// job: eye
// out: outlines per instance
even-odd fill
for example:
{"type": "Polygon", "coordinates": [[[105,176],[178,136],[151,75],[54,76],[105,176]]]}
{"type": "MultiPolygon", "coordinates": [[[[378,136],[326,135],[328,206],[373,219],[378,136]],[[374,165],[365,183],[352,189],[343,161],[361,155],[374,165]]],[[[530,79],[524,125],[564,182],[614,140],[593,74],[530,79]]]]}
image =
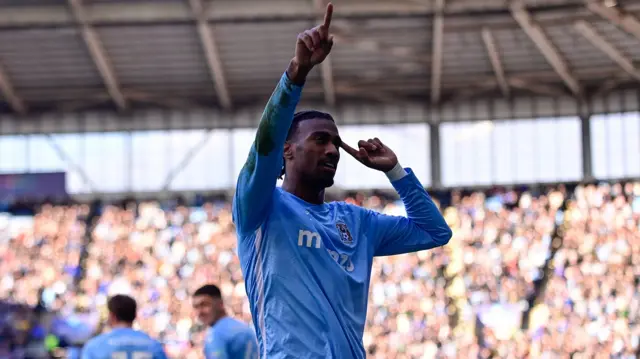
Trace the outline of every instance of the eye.
{"type": "Polygon", "coordinates": [[[317,134],[316,136],[315,134],[313,138],[316,143],[320,144],[324,144],[328,142],[328,137],[325,135],[321,134],[317,134]]]}

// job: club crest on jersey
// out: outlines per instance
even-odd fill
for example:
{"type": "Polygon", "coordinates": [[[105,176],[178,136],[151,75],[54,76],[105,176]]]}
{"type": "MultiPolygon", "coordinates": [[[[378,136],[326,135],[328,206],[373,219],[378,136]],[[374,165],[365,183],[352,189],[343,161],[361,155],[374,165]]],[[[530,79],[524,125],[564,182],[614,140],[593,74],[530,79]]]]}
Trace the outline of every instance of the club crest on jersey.
{"type": "Polygon", "coordinates": [[[347,244],[351,244],[353,243],[353,239],[351,234],[348,228],[344,222],[338,222],[337,221],[336,226],[341,236],[343,243],[347,244]]]}

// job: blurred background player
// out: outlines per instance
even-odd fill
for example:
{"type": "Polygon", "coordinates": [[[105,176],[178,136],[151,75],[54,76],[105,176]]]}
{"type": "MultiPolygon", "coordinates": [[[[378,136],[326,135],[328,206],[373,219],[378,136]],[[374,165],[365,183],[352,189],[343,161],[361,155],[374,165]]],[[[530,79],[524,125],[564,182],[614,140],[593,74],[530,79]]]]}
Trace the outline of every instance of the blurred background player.
{"type": "Polygon", "coordinates": [[[111,329],[110,332],[100,335],[89,341],[82,350],[82,359],[166,359],[167,357],[161,344],[144,333],[140,331],[132,329],[133,323],[136,319],[137,307],[136,301],[131,297],[124,295],[116,295],[108,300],[108,324],[111,329]]]}
{"type": "Polygon", "coordinates": [[[216,286],[211,284],[207,284],[199,288],[193,295],[193,307],[197,316],[199,321],[209,327],[206,336],[204,347],[204,354],[206,359],[256,359],[259,357],[258,352],[258,346],[254,331],[246,324],[227,315],[222,298],[220,289],[216,286]]]}

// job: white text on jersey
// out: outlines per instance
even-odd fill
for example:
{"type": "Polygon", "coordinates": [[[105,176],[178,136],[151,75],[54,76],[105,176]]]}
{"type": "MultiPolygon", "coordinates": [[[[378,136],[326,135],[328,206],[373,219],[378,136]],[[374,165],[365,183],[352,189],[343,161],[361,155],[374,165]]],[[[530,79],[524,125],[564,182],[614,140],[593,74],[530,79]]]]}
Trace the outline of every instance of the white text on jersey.
{"type": "Polygon", "coordinates": [[[305,230],[299,230],[298,242],[298,246],[305,246],[309,248],[313,246],[315,240],[315,248],[321,248],[321,238],[319,233],[305,230]],[[306,244],[305,241],[305,237],[306,239],[306,244]]]}
{"type": "MultiPolygon", "coordinates": [[[[322,244],[321,237],[319,233],[306,230],[299,230],[298,241],[298,246],[303,247],[320,249],[322,244]]],[[[339,253],[330,249],[326,249],[332,258],[342,267],[348,272],[351,272],[355,269],[353,264],[349,255],[339,253]]]]}

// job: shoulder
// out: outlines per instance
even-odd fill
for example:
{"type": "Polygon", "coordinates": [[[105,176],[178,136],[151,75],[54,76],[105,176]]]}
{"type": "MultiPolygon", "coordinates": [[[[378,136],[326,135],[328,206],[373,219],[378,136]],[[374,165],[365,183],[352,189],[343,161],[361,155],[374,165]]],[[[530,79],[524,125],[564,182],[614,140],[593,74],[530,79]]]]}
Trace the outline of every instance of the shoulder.
{"type": "Polygon", "coordinates": [[[158,352],[162,352],[166,355],[165,351],[165,347],[163,343],[160,341],[152,338],[152,342],[151,340],[152,346],[154,351],[158,352]]]}
{"type": "Polygon", "coordinates": [[[141,338],[144,338],[148,340],[150,344],[156,347],[162,347],[162,343],[158,340],[154,338],[148,334],[144,332],[139,331],[141,338]]]}
{"type": "Polygon", "coordinates": [[[252,326],[244,322],[237,320],[237,321],[239,324],[239,328],[240,328],[242,333],[246,335],[253,336],[255,336],[255,332],[252,326]]]}
{"type": "Polygon", "coordinates": [[[272,195],[273,203],[276,205],[283,205],[288,206],[293,204],[295,202],[291,199],[291,195],[286,192],[282,187],[276,187],[273,192],[272,195]]]}
{"type": "Polygon", "coordinates": [[[237,322],[240,324],[236,327],[236,331],[233,333],[233,337],[229,339],[237,346],[244,348],[250,343],[255,343],[257,339],[256,340],[256,335],[254,330],[248,325],[243,322],[237,322]]]}
{"type": "Polygon", "coordinates": [[[205,343],[211,345],[214,343],[218,344],[227,342],[232,335],[228,323],[218,323],[212,327],[207,330],[205,338],[205,343]]]}
{"type": "Polygon", "coordinates": [[[101,346],[108,339],[109,335],[105,333],[106,334],[101,334],[93,338],[86,342],[83,349],[87,351],[92,351],[101,346]]]}
{"type": "Polygon", "coordinates": [[[253,329],[249,325],[242,321],[235,318],[226,318],[226,328],[225,332],[229,334],[229,336],[238,337],[243,336],[250,333],[253,334],[253,329]]]}
{"type": "Polygon", "coordinates": [[[138,330],[132,330],[125,334],[129,337],[136,338],[134,339],[141,340],[147,339],[149,340],[153,340],[148,334],[142,331],[138,330]]]}
{"type": "Polygon", "coordinates": [[[215,334],[219,334],[221,333],[216,333],[216,327],[208,327],[205,334],[205,343],[209,343],[213,341],[213,340],[217,335],[215,334]]]}
{"type": "Polygon", "coordinates": [[[161,342],[152,337],[148,334],[144,332],[139,330],[135,330],[134,332],[133,330],[132,337],[134,338],[142,344],[144,343],[149,347],[157,348],[162,346],[161,342]]]}
{"type": "Polygon", "coordinates": [[[289,205],[283,197],[279,188],[274,188],[271,195],[271,198],[261,211],[255,211],[255,207],[251,207],[251,203],[244,205],[242,209],[238,207],[238,203],[235,198],[232,205],[232,216],[236,229],[236,234],[241,238],[248,238],[255,234],[255,231],[266,223],[274,212],[280,211],[284,208],[289,205]],[[256,215],[259,217],[252,226],[247,226],[243,219],[250,215],[256,215]]]}
{"type": "Polygon", "coordinates": [[[342,201],[343,202],[332,202],[328,204],[332,206],[333,211],[339,213],[343,215],[353,217],[355,220],[356,218],[360,220],[367,219],[371,216],[375,214],[375,212],[370,210],[366,208],[342,201]]]}

